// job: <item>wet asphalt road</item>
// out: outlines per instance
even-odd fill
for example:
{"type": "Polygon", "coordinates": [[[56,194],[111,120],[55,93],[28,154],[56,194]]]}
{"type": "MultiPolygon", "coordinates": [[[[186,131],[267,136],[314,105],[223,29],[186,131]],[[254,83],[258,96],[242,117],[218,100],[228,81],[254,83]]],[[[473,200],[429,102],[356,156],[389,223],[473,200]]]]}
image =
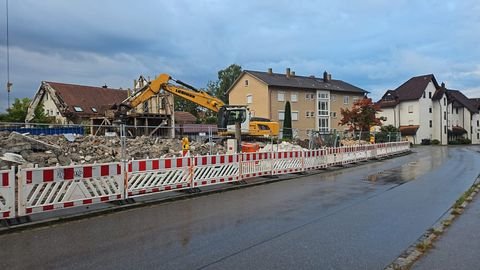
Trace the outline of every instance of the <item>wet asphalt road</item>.
{"type": "Polygon", "coordinates": [[[382,269],[399,255],[436,221],[473,182],[480,171],[480,155],[477,147],[423,147],[415,148],[413,154],[379,162],[370,162],[363,165],[340,170],[329,171],[296,179],[146,207],[23,232],[0,236],[0,269],[382,269]]]}

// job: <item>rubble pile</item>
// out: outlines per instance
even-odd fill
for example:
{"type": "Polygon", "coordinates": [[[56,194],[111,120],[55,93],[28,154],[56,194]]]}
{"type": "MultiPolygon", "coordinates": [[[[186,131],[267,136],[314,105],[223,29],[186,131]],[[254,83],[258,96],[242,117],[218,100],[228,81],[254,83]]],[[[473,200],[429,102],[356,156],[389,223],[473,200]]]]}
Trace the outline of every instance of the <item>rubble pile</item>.
{"type": "Polygon", "coordinates": [[[351,146],[360,145],[369,144],[369,142],[362,140],[346,139],[342,139],[340,142],[341,145],[344,146],[351,146]]]}
{"type": "MultiPolygon", "coordinates": [[[[69,136],[59,135],[41,136],[25,135],[14,132],[10,133],[6,132],[0,132],[0,157],[5,157],[6,152],[21,155],[32,167],[35,163],[40,167],[60,165],[63,166],[74,164],[116,162],[122,159],[121,139],[117,137],[87,136],[69,136]]],[[[144,136],[131,139],[126,138],[126,159],[138,159],[181,156],[182,145],[180,139],[168,139],[144,136]]],[[[193,141],[190,144],[190,151],[192,155],[205,155],[210,153],[211,148],[213,153],[225,153],[226,149],[222,145],[216,144],[211,145],[204,143],[193,141]]],[[[0,169],[6,169],[11,163],[5,158],[0,159],[0,169]]]]}
{"type": "Polygon", "coordinates": [[[277,152],[292,151],[296,151],[307,150],[306,148],[302,148],[304,147],[298,145],[292,144],[288,142],[283,141],[282,143],[278,144],[266,144],[264,147],[260,148],[259,152],[269,152],[273,151],[277,152]]]}

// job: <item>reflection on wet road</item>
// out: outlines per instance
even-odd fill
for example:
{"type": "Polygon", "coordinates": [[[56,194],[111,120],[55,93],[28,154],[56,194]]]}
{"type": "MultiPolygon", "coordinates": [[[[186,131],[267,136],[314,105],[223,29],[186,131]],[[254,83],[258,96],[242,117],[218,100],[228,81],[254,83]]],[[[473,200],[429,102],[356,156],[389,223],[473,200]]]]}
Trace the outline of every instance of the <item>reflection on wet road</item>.
{"type": "Polygon", "coordinates": [[[370,162],[354,167],[326,171],[316,174],[285,181],[152,206],[9,235],[0,236],[0,241],[6,248],[0,254],[0,269],[43,269],[58,269],[249,269],[382,269],[412,243],[442,215],[461,193],[469,187],[479,173],[480,157],[475,146],[470,149],[459,147],[416,147],[413,154],[379,162],[370,162]]]}

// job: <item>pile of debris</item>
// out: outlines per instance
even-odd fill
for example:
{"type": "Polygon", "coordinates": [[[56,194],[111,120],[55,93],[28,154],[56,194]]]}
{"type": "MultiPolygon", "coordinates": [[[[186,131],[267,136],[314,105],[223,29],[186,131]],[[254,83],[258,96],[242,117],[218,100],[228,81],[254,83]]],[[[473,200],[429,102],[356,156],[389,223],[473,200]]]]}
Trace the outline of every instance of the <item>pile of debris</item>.
{"type": "MultiPolygon", "coordinates": [[[[6,132],[0,132],[0,157],[4,157],[0,159],[0,169],[4,169],[11,165],[11,160],[5,157],[10,157],[14,154],[20,155],[30,165],[36,164],[40,167],[60,165],[63,166],[74,164],[115,162],[122,160],[122,154],[121,139],[117,137],[85,136],[60,135],[40,136],[26,135],[14,132],[10,133],[6,132]]],[[[180,139],[168,139],[143,136],[132,139],[127,138],[125,152],[126,159],[138,159],[181,156],[182,145],[180,139]]],[[[211,144],[194,141],[190,143],[190,151],[192,155],[205,155],[209,153],[218,154],[225,153],[226,149],[220,144],[211,144]]]]}
{"type": "Polygon", "coordinates": [[[307,150],[307,149],[302,147],[302,146],[297,145],[284,141],[279,144],[266,144],[264,147],[260,148],[259,152],[269,152],[273,151],[275,152],[294,151],[298,151],[307,150]]]}

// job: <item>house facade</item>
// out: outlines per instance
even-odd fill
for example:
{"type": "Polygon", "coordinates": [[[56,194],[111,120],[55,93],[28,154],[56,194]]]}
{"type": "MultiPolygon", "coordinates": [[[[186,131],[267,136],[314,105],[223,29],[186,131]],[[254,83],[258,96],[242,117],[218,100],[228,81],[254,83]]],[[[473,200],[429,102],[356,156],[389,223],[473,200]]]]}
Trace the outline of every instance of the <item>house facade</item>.
{"type": "Polygon", "coordinates": [[[297,130],[297,135],[301,138],[307,138],[309,132],[314,130],[326,133],[337,130],[342,131],[347,128],[339,125],[341,117],[340,108],[351,108],[354,101],[363,98],[368,92],[360,88],[340,80],[331,79],[331,74],[324,72],[323,77],[319,78],[312,76],[299,76],[287,68],[285,73],[274,73],[271,68],[266,72],[247,70],[243,71],[228,91],[229,103],[233,105],[247,105],[252,116],[267,118],[279,122],[282,127],[285,116],[285,105],[288,100],[291,106],[292,128],[297,130]]]}
{"type": "Polygon", "coordinates": [[[423,139],[433,140],[437,140],[443,145],[448,144],[448,131],[447,116],[448,106],[445,85],[439,85],[433,74],[414,77],[410,79],[394,90],[388,90],[377,103],[380,107],[382,111],[378,113],[378,117],[384,117],[383,125],[392,125],[399,128],[403,138],[415,144],[421,143],[423,139]]]}
{"type": "Polygon", "coordinates": [[[472,139],[472,143],[480,143],[480,126],[476,128],[476,119],[480,120],[479,113],[480,104],[474,99],[467,98],[464,94],[457,90],[446,89],[444,82],[439,85],[433,74],[430,74],[413,77],[394,90],[388,90],[377,103],[381,106],[382,111],[377,115],[384,118],[383,125],[392,125],[399,128],[404,138],[415,144],[420,144],[424,139],[437,140],[443,145],[447,145],[449,141],[453,141],[462,138],[472,139]]]}
{"type": "MultiPolygon", "coordinates": [[[[49,117],[53,119],[56,124],[80,124],[92,126],[91,133],[95,133],[93,126],[110,125],[114,119],[113,108],[124,101],[135,91],[140,88],[139,81],[135,81],[135,87],[134,91],[108,88],[107,86],[97,87],[63,83],[43,81],[36,93],[28,109],[26,120],[28,122],[33,119],[35,109],[42,103],[45,114],[49,117]]],[[[174,131],[173,96],[169,94],[158,94],[129,111],[126,119],[127,124],[135,127],[158,126],[162,125],[169,127],[170,136],[174,135],[174,131]]]]}
{"type": "Polygon", "coordinates": [[[450,142],[459,138],[466,138],[470,139],[474,143],[478,143],[477,135],[475,134],[474,129],[475,125],[476,125],[475,121],[478,117],[479,112],[475,100],[472,100],[466,97],[461,91],[448,89],[447,94],[449,102],[448,118],[449,136],[450,142]]]}

